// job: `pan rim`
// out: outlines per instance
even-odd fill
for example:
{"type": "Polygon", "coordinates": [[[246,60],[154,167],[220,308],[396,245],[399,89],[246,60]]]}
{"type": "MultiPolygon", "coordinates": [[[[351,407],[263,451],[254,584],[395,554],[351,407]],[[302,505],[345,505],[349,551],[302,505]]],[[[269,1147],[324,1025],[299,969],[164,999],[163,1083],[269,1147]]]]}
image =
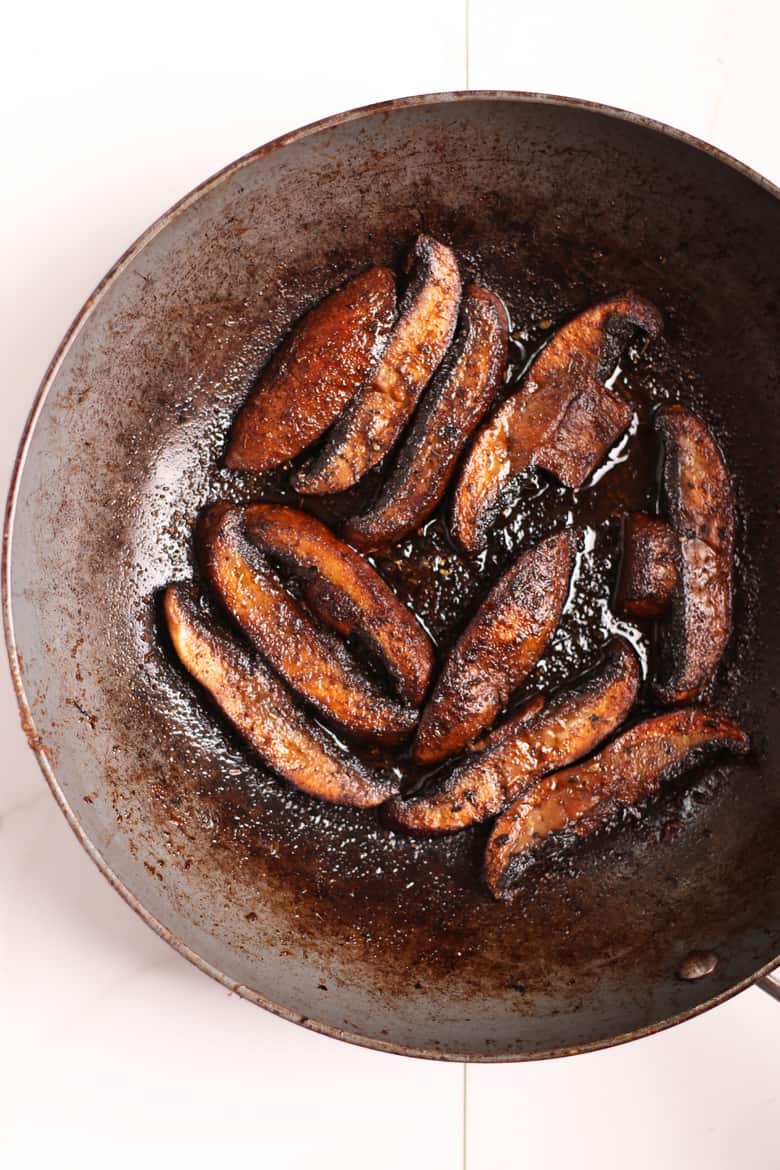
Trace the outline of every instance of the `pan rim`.
{"type": "Polygon", "coordinates": [[[610,1038],[531,1053],[501,1052],[479,1054],[419,1047],[362,1035],[296,1012],[246,986],[237,983],[186,944],[148,910],[116,874],[83,829],[76,813],[67,801],[37,733],[22,677],[15,631],[11,587],[14,524],[21,480],[34,432],[52,386],[71,345],[96,306],[119,275],[158,234],[210,190],[264,156],[326,130],[373,115],[408,108],[484,101],[567,107],[635,125],[688,145],[746,178],[780,202],[780,188],[752,168],[700,138],[643,115],[606,104],[560,95],[508,90],[462,90],[405,97],[358,107],[320,119],[280,136],[234,160],[193,188],[159,217],[118,258],[81,307],[65,333],[41,381],[26,420],[12,469],[4,516],[2,563],[2,601],[4,636],[22,728],[53,795],[72,831],[104,877],[148,926],[196,967],[236,994],[286,1020],[323,1035],[363,1047],[405,1056],[462,1063],[511,1063],[549,1059],[597,1051],[652,1035],[709,1011],[753,985],[780,966],[780,955],[728,989],[676,1015],[610,1038]]]}

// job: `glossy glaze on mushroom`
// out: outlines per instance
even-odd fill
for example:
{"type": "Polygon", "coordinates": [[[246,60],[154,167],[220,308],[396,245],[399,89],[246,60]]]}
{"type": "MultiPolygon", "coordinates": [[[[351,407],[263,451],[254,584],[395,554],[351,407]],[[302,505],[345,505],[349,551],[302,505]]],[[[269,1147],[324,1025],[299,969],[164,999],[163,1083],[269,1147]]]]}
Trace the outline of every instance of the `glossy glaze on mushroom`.
{"type": "Polygon", "coordinates": [[[411,258],[415,265],[410,286],[401,303],[399,315],[380,358],[368,380],[335,426],[322,451],[311,464],[294,477],[294,487],[307,494],[329,494],[345,490],[357,482],[390,451],[410,417],[423,391],[445,355],[455,330],[460,303],[461,281],[457,260],[451,249],[428,236],[422,235],[416,241],[411,258]]]}
{"type": "Polygon", "coordinates": [[[673,528],[660,518],[641,513],[633,513],[625,518],[623,526],[623,551],[617,591],[617,604],[620,611],[628,616],[640,618],[653,618],[661,616],[670,606],[680,575],[680,542],[673,528]]]}
{"type": "Polygon", "coordinates": [[[507,364],[507,319],[504,307],[495,295],[477,285],[469,285],[464,292],[459,330],[447,359],[426,390],[409,433],[379,495],[368,511],[349,520],[344,529],[345,537],[362,548],[378,548],[396,542],[412,532],[430,516],[441,500],[464,446],[503,383],[507,364]]]}
{"type": "Polygon", "coordinates": [[[554,835],[571,834],[580,838],[591,835],[608,822],[620,807],[635,806],[655,793],[663,782],[679,774],[707,750],[726,749],[737,752],[748,751],[748,739],[742,728],[727,716],[700,708],[685,708],[642,722],[621,735],[588,762],[550,774],[518,797],[496,821],[486,852],[486,882],[495,897],[510,897],[512,882],[534,862],[534,852],[554,835]]]}
{"type": "Polygon", "coordinates": [[[248,640],[283,680],[320,714],[353,736],[385,743],[398,743],[409,737],[417,722],[417,711],[385,694],[361,668],[341,640],[319,627],[284,586],[266,557],[246,538],[242,510],[225,502],[207,508],[199,523],[198,544],[201,567],[208,584],[248,640]]]}
{"type": "Polygon", "coordinates": [[[325,524],[308,514],[282,505],[259,503],[244,509],[244,528],[248,539],[263,552],[276,559],[305,582],[303,597],[316,616],[345,636],[361,638],[394,680],[401,699],[415,707],[421,704],[429,687],[435,667],[434,651],[429,638],[408,608],[402,604],[373,566],[360,554],[332,534],[325,524]]]}
{"type": "Polygon", "coordinates": [[[208,693],[233,726],[261,759],[283,777],[310,795],[329,802],[370,808],[384,803],[397,787],[394,777],[370,770],[354,755],[341,749],[317,724],[306,718],[290,693],[260,660],[251,658],[244,649],[213,626],[198,608],[196,598],[186,586],[170,585],[165,592],[163,605],[168,632],[177,656],[187,671],[208,693]]]}
{"type": "Polygon", "coordinates": [[[491,727],[500,711],[536,664],[557,627],[569,589],[574,563],[574,538],[569,530],[554,534],[525,552],[492,588],[450,654],[421,717],[412,751],[417,764],[435,765],[469,745],[484,730],[491,727]]]}
{"type": "Polygon", "coordinates": [[[489,735],[483,749],[462,762],[431,792],[405,800],[399,796],[386,807],[390,823],[417,833],[453,832],[488,819],[542,776],[585,756],[622,724],[635,701],[641,678],[641,668],[634,649],[621,638],[609,645],[605,661],[572,687],[549,699],[539,695],[523,704],[522,708],[489,735]]]}
{"type": "Polygon", "coordinates": [[[267,365],[233,425],[224,459],[227,468],[262,472],[294,457],[322,436],[364,384],[386,342],[395,312],[395,277],[387,268],[374,267],[358,275],[315,307],[301,320],[267,365]]]}
{"type": "Polygon", "coordinates": [[[447,835],[492,820],[483,873],[487,890],[502,901],[516,896],[526,873],[639,806],[708,750],[747,751],[748,735],[729,715],[705,707],[732,631],[736,514],[733,484],[710,425],[688,407],[663,401],[652,422],[663,448],[661,484],[625,500],[601,492],[601,512],[589,511],[588,494],[601,479],[636,456],[636,430],[652,436],[651,417],[618,379],[623,355],[634,339],[661,334],[660,311],[635,291],[609,297],[575,313],[518,363],[508,309],[467,257],[423,233],[410,249],[408,284],[396,313],[396,278],[388,268],[370,267],[329,295],[299,321],[268,363],[232,425],[222,472],[275,473],[265,498],[251,499],[225,479],[224,497],[207,504],[194,531],[201,585],[236,626],[240,641],[221,628],[190,586],[170,585],[162,597],[165,625],[179,661],[256,754],[282,778],[324,801],[381,809],[383,832],[447,835]],[[567,614],[594,602],[586,596],[598,539],[579,509],[616,532],[595,655],[581,656],[548,684],[548,659],[578,648],[567,614]],[[443,619],[429,604],[424,615],[402,583],[406,560],[432,525],[439,535],[425,572],[451,573],[469,586],[443,619]],[[526,478],[531,485],[518,522],[493,528],[526,478]],[[568,501],[556,514],[544,510],[546,491],[568,501]]]}
{"type": "Polygon", "coordinates": [[[673,595],[670,619],[663,627],[664,660],[655,691],[664,703],[691,702],[708,692],[732,632],[732,588],[735,534],[735,508],[733,490],[723,456],[709,427],[701,418],[683,406],[670,406],[660,410],[655,423],[664,443],[663,492],[666,514],[680,541],[680,574],[673,595]]]}
{"type": "Polygon", "coordinates": [[[519,475],[534,464],[551,473],[569,487],[580,487],[632,421],[631,408],[618,392],[605,385],[632,335],[639,329],[654,337],[661,330],[661,319],[655,307],[631,292],[586,309],[561,328],[550,340],[532,364],[519,387],[480,428],[465,461],[455,489],[452,514],[452,532],[467,553],[475,553],[484,547],[491,527],[519,475]]]}

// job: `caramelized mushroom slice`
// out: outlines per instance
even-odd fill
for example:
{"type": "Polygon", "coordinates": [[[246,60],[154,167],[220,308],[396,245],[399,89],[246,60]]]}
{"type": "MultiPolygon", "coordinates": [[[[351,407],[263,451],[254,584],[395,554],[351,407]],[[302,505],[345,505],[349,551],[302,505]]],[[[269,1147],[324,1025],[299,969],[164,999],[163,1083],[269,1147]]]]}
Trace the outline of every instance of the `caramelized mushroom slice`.
{"type": "Polygon", "coordinates": [[[381,804],[398,788],[391,777],[373,771],[338,746],[325,731],[302,714],[281,682],[260,662],[251,660],[244,650],[205,619],[188,588],[172,584],[164,594],[164,612],[173,647],[185,668],[208,693],[232,724],[269,767],[302,790],[328,802],[370,808],[381,804]]]}
{"type": "Polygon", "coordinates": [[[632,334],[639,328],[654,337],[661,329],[661,316],[653,306],[631,292],[591,307],[560,328],[535,359],[517,391],[503,403],[478,432],[461,471],[453,501],[452,532],[466,551],[474,553],[484,546],[490,527],[505,503],[517,476],[535,464],[557,476],[566,486],[580,487],[631,421],[632,411],[623,398],[603,384],[613,371],[632,334]]]}
{"type": "Polygon", "coordinates": [[[665,445],[663,485],[668,518],[680,538],[681,563],[679,580],[673,596],[671,614],[662,636],[662,676],[655,689],[665,703],[690,702],[702,696],[711,685],[732,630],[732,585],[735,530],[735,510],[732,486],[721,452],[708,426],[693,412],[682,406],[667,406],[658,413],[656,424],[665,445]]]}
{"type": "Polygon", "coordinates": [[[332,590],[327,583],[315,578],[305,585],[302,595],[309,609],[327,626],[341,634],[345,638],[352,638],[356,633],[354,614],[345,595],[332,590]]]}
{"type": "Polygon", "coordinates": [[[227,468],[257,471],[268,470],[297,455],[325,432],[364,384],[388,337],[395,311],[395,278],[387,268],[375,267],[359,275],[314,307],[300,322],[271,359],[235,421],[224,458],[227,468]]]}
{"type": "Polygon", "coordinates": [[[453,336],[457,319],[461,288],[457,262],[453,250],[422,234],[416,241],[412,255],[417,268],[401,305],[400,314],[374,372],[333,429],[321,453],[294,477],[294,485],[301,493],[328,494],[345,490],[353,485],[391,449],[412,413],[423,390],[443,358],[453,336]]]}
{"type": "Polygon", "coordinates": [[[416,764],[436,764],[470,744],[485,728],[490,727],[503,706],[538,661],[557,626],[566,599],[574,563],[574,540],[570,530],[554,534],[522,554],[505,575],[495,584],[454,647],[422,715],[412,753],[416,764]]]}
{"type": "Polygon", "coordinates": [[[464,292],[459,330],[449,354],[424,394],[410,431],[402,447],[395,465],[378,498],[365,514],[349,520],[343,530],[347,539],[362,548],[378,548],[399,540],[420,526],[431,514],[441,500],[458,458],[467,440],[503,383],[507,363],[508,327],[505,309],[496,296],[473,283],[464,292]]]}
{"type": "Polygon", "coordinates": [[[503,723],[493,728],[480,739],[470,745],[469,750],[475,752],[482,751],[495,746],[514,736],[518,728],[526,724],[544,709],[548,700],[544,694],[537,693],[521,703],[503,723]]]}
{"type": "Polygon", "coordinates": [[[631,423],[633,416],[632,408],[617,392],[598,382],[584,386],[571,401],[553,432],[536,452],[535,463],[569,488],[579,488],[603,461],[611,448],[631,423]]]}
{"type": "Polygon", "coordinates": [[[671,602],[680,575],[680,542],[675,532],[662,519],[642,513],[632,513],[625,518],[623,528],[623,550],[617,594],[618,608],[626,615],[638,618],[655,618],[665,612],[671,602]]]}
{"type": "Polygon", "coordinates": [[[650,719],[626,731],[590,761],[547,776],[521,795],[496,822],[487,847],[485,871],[488,886],[496,898],[511,899],[513,883],[538,859],[538,848],[556,834],[587,837],[610,820],[619,806],[632,806],[655,793],[663,782],[684,771],[705,749],[727,748],[741,753],[750,745],[746,733],[728,717],[698,708],[685,708],[650,719]]]}
{"type": "Polygon", "coordinates": [[[320,627],[286,590],[264,555],[247,540],[240,508],[220,502],[206,509],[199,526],[199,553],[204,575],[225,609],[263,657],[291,687],[319,712],[352,736],[387,743],[399,743],[411,733],[417,721],[417,711],[383,694],[372,680],[366,676],[340,640],[320,627]]]}
{"type": "Polygon", "coordinates": [[[546,702],[536,697],[488,736],[484,750],[459,765],[436,791],[404,800],[398,796],[386,808],[390,823],[416,833],[444,833],[462,829],[494,815],[539,778],[586,755],[622,723],[634,703],[641,677],[639,660],[630,645],[621,638],[609,644],[606,661],[577,685],[546,702]]]}
{"type": "Polygon", "coordinates": [[[358,636],[382,663],[396,684],[400,697],[413,706],[421,705],[429,685],[435,663],[433,647],[427,635],[411,613],[369,563],[346,544],[336,538],[324,524],[310,515],[286,506],[262,503],[248,506],[243,513],[246,536],[262,551],[279,560],[295,575],[307,582],[304,598],[309,606],[330,625],[347,635],[358,636]]]}

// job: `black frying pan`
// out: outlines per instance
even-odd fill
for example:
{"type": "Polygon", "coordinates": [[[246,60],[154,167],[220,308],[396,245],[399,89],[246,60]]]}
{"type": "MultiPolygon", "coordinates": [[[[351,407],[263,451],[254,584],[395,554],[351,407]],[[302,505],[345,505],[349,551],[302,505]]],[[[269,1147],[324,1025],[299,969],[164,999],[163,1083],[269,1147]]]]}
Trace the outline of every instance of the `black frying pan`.
{"type": "MultiPolygon", "coordinates": [[[[259,1004],[328,1034],[389,1050],[453,1059],[520,1059],[588,1049],[652,1031],[706,1008],[766,974],[780,955],[780,733],[777,712],[780,451],[777,444],[780,205],[772,185],[704,145],[645,119],[564,99],[487,92],[415,98],[342,115],[288,136],[235,163],[181,202],[130,249],[81,311],[44,380],[24,436],[9,501],[4,572],[6,637],[27,736],[71,825],[108,878],[159,933],[205,970],[259,1004]],[[665,312],[666,335],[632,375],[638,399],[680,398],[699,407],[720,435],[739,488],[741,520],[737,632],[719,693],[751,731],[755,749],[748,761],[718,760],[669,790],[638,824],[623,827],[535,879],[510,908],[492,903],[479,882],[480,832],[420,844],[384,831],[372,813],[321,806],[265,773],[195,695],[159,637],[155,598],[166,581],[190,575],[190,524],[203,503],[218,496],[283,495],[281,482],[232,476],[216,468],[226,428],[258,368],[294,319],[347,276],[370,262],[393,263],[421,227],[455,245],[465,270],[503,294],[529,347],[545,327],[605,293],[633,286],[665,312]],[[718,955],[714,972],[694,981],[679,978],[681,963],[696,950],[718,955]]],[[[649,491],[652,448],[638,440],[635,472],[617,469],[577,505],[610,551],[611,517],[649,491]]],[[[435,598],[422,568],[399,571],[396,584],[450,629],[463,619],[479,585],[465,572],[435,598]]],[[[522,507],[491,567],[560,516],[564,503],[550,495],[538,509],[522,507]]],[[[585,663],[605,636],[604,624],[582,617],[568,660],[551,664],[549,682],[585,663]]],[[[408,558],[413,566],[451,551],[436,527],[408,558]]],[[[592,618],[609,588],[607,562],[589,582],[592,618]]]]}

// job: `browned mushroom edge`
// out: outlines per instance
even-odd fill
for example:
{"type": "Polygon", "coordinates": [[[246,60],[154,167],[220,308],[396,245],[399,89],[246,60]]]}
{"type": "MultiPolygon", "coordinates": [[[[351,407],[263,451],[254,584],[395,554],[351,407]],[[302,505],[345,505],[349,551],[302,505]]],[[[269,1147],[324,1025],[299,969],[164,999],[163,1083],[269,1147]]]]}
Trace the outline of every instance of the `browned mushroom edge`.
{"type": "Polygon", "coordinates": [[[434,651],[430,639],[413,615],[366,559],[338,538],[319,520],[299,510],[280,504],[257,503],[244,508],[244,523],[247,536],[260,550],[278,560],[295,576],[305,582],[303,598],[318,617],[344,635],[359,638],[386,670],[396,685],[400,698],[414,707],[421,704],[429,687],[435,666],[434,651]]]}
{"type": "Polygon", "coordinates": [[[304,494],[328,494],[345,490],[357,482],[390,451],[412,413],[422,392],[445,355],[456,327],[461,291],[461,282],[456,257],[451,249],[428,236],[421,234],[414,245],[413,254],[416,264],[412,280],[401,304],[399,317],[372,375],[341,416],[328,437],[321,452],[292,478],[295,488],[304,494]]]}
{"type": "Polygon", "coordinates": [[[520,555],[513,566],[494,585],[451,652],[421,717],[412,752],[416,764],[436,764],[464,748],[494,722],[495,718],[537,662],[558,625],[568,593],[575,559],[574,535],[568,529],[549,536],[520,555]]]}
{"type": "Polygon", "coordinates": [[[655,794],[663,782],[681,773],[708,749],[727,748],[737,752],[747,752],[750,743],[744,730],[725,715],[699,708],[684,708],[644,721],[618,737],[591,760],[546,776],[519,796],[496,821],[486,850],[485,875],[488,886],[496,898],[509,899],[516,893],[516,881],[538,861],[548,841],[566,849],[575,840],[591,835],[609,822],[620,807],[633,806],[655,794]]]}
{"type": "Polygon", "coordinates": [[[534,697],[487,738],[484,749],[459,764],[434,790],[409,799],[397,798],[385,808],[386,820],[395,827],[422,834],[458,831],[496,814],[535,780],[588,754],[624,721],[636,698],[642,671],[635,651],[624,639],[617,639],[608,645],[606,659],[587,675],[552,698],[534,697]]]}
{"type": "Polygon", "coordinates": [[[344,529],[345,537],[362,548],[376,549],[396,542],[416,529],[431,515],[441,500],[466,442],[493,400],[506,375],[508,339],[507,313],[498,297],[473,283],[465,288],[458,332],[447,357],[423,395],[412,425],[394,465],[377,498],[366,512],[349,520],[344,529]]]}
{"type": "Polygon", "coordinates": [[[733,489],[725,462],[711,430],[702,419],[686,407],[676,405],[661,408],[655,421],[664,443],[663,496],[667,517],[680,538],[680,570],[668,620],[662,624],[661,661],[655,688],[656,696],[666,704],[685,703],[707,696],[731,635],[735,524],[735,506],[733,489]]]}
{"type": "Polygon", "coordinates": [[[644,619],[654,618],[663,614],[670,606],[680,573],[680,542],[674,530],[660,518],[641,513],[633,513],[625,517],[623,525],[622,553],[616,597],[617,609],[627,616],[644,619]]]}
{"type": "Polygon", "coordinates": [[[266,366],[234,422],[224,457],[225,466],[231,469],[261,471],[272,468],[292,458],[316,441],[333,423],[364,384],[385,344],[395,315],[395,278],[387,268],[375,267],[360,274],[315,306],[296,326],[266,366]]]}
{"type": "Polygon", "coordinates": [[[400,743],[409,736],[417,721],[417,711],[384,693],[360,667],[340,638],[321,628],[304,608],[289,594],[265,556],[246,538],[241,508],[223,501],[207,508],[200,518],[196,535],[202,575],[226,611],[265,660],[316,711],[353,737],[391,744],[400,743]]]}
{"type": "Polygon", "coordinates": [[[651,337],[659,334],[662,324],[659,312],[650,304],[631,291],[585,310],[559,329],[531,365],[518,388],[479,429],[460,472],[453,498],[451,524],[453,535],[465,551],[474,554],[485,546],[491,525],[508,500],[517,477],[535,463],[571,487],[581,486],[631,421],[632,411],[623,398],[604,384],[636,329],[642,329],[651,337]]]}
{"type": "Polygon", "coordinates": [[[188,586],[172,585],[165,590],[163,605],[166,623],[175,652],[188,673],[205,689],[228,720],[259,757],[282,777],[310,795],[332,803],[369,807],[380,805],[398,788],[393,776],[374,771],[343,749],[312,721],[306,718],[283,684],[258,660],[253,658],[231,638],[212,625],[198,607],[193,591],[188,586]]]}

